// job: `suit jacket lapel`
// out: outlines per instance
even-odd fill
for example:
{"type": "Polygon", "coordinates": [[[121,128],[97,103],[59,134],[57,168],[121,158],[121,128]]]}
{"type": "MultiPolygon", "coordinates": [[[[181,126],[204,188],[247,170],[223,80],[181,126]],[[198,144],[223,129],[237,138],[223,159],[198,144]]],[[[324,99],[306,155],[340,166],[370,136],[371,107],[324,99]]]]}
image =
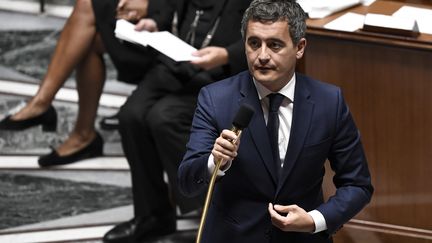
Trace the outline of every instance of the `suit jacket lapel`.
{"type": "Polygon", "coordinates": [[[239,100],[239,108],[242,103],[246,103],[252,106],[255,111],[254,115],[249,124],[248,129],[254,143],[261,157],[261,161],[263,161],[265,166],[273,181],[274,185],[277,185],[278,175],[276,165],[273,161],[272,157],[272,153],[270,143],[268,136],[263,113],[260,101],[257,92],[250,75],[247,75],[242,84],[240,91],[242,97],[239,100]]]}
{"type": "Polygon", "coordinates": [[[291,172],[303,147],[307,134],[310,124],[313,112],[314,104],[312,100],[310,100],[310,94],[304,82],[308,82],[302,78],[298,75],[296,83],[294,98],[293,114],[290,138],[286,154],[279,184],[277,193],[279,193],[281,188],[286,180],[288,176],[291,172]]]}

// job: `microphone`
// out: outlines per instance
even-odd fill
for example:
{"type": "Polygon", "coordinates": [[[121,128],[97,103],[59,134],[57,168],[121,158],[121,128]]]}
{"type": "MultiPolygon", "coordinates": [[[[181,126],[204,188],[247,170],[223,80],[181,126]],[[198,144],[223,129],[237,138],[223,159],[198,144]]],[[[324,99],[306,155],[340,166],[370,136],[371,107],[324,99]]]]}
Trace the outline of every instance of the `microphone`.
{"type": "Polygon", "coordinates": [[[243,104],[239,109],[232,123],[233,125],[231,131],[235,132],[237,136],[240,136],[242,130],[247,127],[254,113],[254,108],[247,104],[243,104]]]}
{"type": "MultiPolygon", "coordinates": [[[[237,140],[230,141],[234,144],[240,137],[243,129],[247,127],[254,113],[254,108],[249,105],[244,103],[239,109],[232,123],[233,125],[231,129],[237,136],[237,140]]],[[[208,208],[212,197],[212,194],[215,183],[217,177],[217,173],[220,168],[223,159],[218,159],[214,168],[208,189],[204,205],[197,236],[196,243],[200,243],[203,230],[207,215],[208,208]]]]}

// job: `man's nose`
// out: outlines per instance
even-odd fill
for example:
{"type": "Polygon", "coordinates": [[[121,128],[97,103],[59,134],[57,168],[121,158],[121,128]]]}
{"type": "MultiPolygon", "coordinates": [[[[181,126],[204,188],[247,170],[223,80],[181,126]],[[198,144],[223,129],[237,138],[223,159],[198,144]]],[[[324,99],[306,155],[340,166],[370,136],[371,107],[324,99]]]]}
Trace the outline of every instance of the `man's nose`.
{"type": "Polygon", "coordinates": [[[258,57],[260,62],[263,63],[265,63],[269,61],[270,60],[270,56],[268,52],[269,51],[267,47],[264,45],[262,45],[260,49],[258,57]]]}

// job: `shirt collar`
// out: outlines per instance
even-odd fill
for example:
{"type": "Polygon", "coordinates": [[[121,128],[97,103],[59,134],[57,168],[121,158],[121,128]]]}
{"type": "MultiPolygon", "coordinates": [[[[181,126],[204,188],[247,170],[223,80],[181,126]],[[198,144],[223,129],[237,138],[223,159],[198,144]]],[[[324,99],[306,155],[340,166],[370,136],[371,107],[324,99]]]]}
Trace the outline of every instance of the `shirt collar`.
{"type": "MultiPolygon", "coordinates": [[[[283,95],[291,100],[291,102],[294,102],[294,93],[295,89],[296,77],[295,73],[294,73],[290,81],[281,89],[277,92],[283,95]]],[[[275,92],[273,92],[271,91],[255,80],[255,78],[253,78],[253,81],[255,86],[258,93],[259,99],[261,100],[270,94],[275,92]]]]}

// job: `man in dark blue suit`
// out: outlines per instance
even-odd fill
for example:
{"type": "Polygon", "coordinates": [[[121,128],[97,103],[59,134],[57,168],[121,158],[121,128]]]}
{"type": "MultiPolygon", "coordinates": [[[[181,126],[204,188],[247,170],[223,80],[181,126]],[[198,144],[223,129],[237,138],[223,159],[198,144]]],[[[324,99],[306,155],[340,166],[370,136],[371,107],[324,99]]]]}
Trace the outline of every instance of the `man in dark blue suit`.
{"type": "Polygon", "coordinates": [[[306,243],[332,242],[331,236],[345,223],[359,212],[371,199],[373,189],[365,155],[360,139],[360,135],[339,88],[295,73],[296,62],[303,56],[306,47],[305,30],[305,13],[295,1],[277,0],[254,0],[244,15],[242,25],[249,71],[204,87],[200,92],[187,150],[178,172],[180,188],[185,195],[194,196],[205,190],[216,161],[222,161],[221,167],[203,233],[202,242],[208,243],[233,242],[302,242],[306,243]],[[227,130],[240,106],[245,103],[255,108],[255,112],[249,125],[242,133],[241,145],[234,132],[227,130]],[[327,159],[335,173],[333,181],[337,189],[336,193],[325,202],[323,198],[322,183],[325,170],[324,165],[327,159]],[[269,103],[275,103],[275,96],[281,97],[280,107],[276,109],[276,119],[271,115],[269,103]],[[273,134],[268,127],[276,120],[277,128],[273,134]]]}

